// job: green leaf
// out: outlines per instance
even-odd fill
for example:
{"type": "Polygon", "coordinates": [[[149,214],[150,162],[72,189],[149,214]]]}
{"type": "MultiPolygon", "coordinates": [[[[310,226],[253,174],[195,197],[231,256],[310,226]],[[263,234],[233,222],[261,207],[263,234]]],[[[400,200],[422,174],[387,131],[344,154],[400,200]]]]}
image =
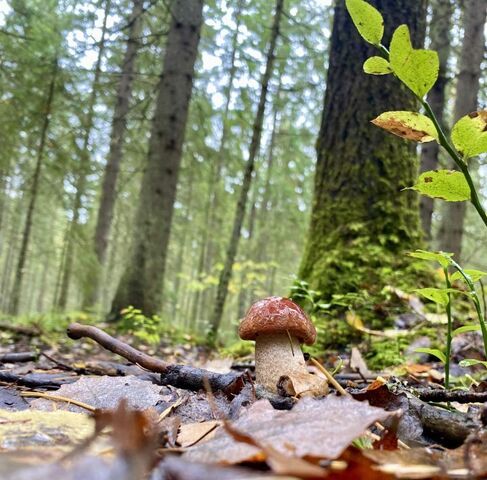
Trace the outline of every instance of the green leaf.
{"type": "Polygon", "coordinates": [[[475,359],[465,359],[461,361],[460,360],[459,365],[462,367],[468,367],[481,364],[482,365],[486,368],[487,368],[487,361],[483,361],[475,359]]]}
{"type": "Polygon", "coordinates": [[[439,63],[438,54],[433,50],[413,49],[410,38],[409,30],[407,25],[401,25],[395,31],[391,40],[389,61],[394,72],[398,78],[420,98],[424,97],[436,82],[439,70],[439,63]]]}
{"type": "Polygon", "coordinates": [[[456,336],[462,333],[464,333],[474,331],[478,331],[480,330],[480,326],[478,325],[466,325],[453,330],[452,335],[452,336],[456,336]]]}
{"type": "MultiPolygon", "coordinates": [[[[470,279],[472,283],[474,283],[481,279],[483,276],[487,275],[487,272],[479,271],[481,270],[469,269],[462,270],[470,279]]],[[[452,274],[451,279],[453,281],[461,280],[465,280],[464,278],[459,271],[456,271],[456,272],[452,274]]]]}
{"type": "Polygon", "coordinates": [[[470,200],[470,189],[463,173],[451,170],[436,170],[422,173],[419,177],[417,182],[413,187],[409,187],[409,189],[415,190],[424,195],[434,198],[439,198],[444,200],[453,202],[470,200]]]}
{"type": "Polygon", "coordinates": [[[402,138],[415,141],[422,143],[438,140],[438,133],[432,121],[424,115],[415,112],[403,111],[390,111],[381,114],[371,122],[374,124],[402,138]]]}
{"type": "Polygon", "coordinates": [[[416,289],[413,291],[432,301],[443,306],[447,305],[449,301],[448,293],[453,293],[449,291],[454,289],[445,289],[433,288],[429,287],[429,288],[416,289]]]}
{"type": "Polygon", "coordinates": [[[416,348],[414,351],[418,353],[426,353],[435,357],[439,359],[442,363],[446,363],[446,357],[444,353],[442,351],[438,349],[434,349],[426,348],[420,347],[422,348],[416,348]]]}
{"type": "Polygon", "coordinates": [[[361,36],[368,42],[374,45],[379,45],[382,39],[384,31],[384,22],[381,13],[370,4],[363,0],[346,0],[346,6],[354,24],[361,36]]]}
{"type": "Polygon", "coordinates": [[[414,252],[410,252],[406,254],[412,257],[432,261],[436,261],[444,268],[448,267],[452,263],[451,258],[453,255],[452,253],[440,252],[433,252],[422,250],[417,250],[414,252]]]}
{"type": "Polygon", "coordinates": [[[474,112],[459,119],[453,127],[451,134],[452,141],[458,151],[466,158],[473,157],[487,152],[487,110],[481,110],[483,111],[474,112]]]}
{"type": "Polygon", "coordinates": [[[364,62],[363,67],[364,72],[368,74],[379,75],[383,75],[387,74],[392,73],[391,67],[388,61],[382,57],[374,56],[369,58],[364,62]]]}

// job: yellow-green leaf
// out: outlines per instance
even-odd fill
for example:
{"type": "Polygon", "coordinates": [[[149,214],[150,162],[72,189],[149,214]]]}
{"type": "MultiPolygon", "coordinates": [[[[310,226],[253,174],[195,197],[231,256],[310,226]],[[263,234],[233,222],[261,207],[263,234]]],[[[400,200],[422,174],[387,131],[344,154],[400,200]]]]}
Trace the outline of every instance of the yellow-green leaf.
{"type": "Polygon", "coordinates": [[[439,359],[442,363],[446,363],[446,357],[444,353],[440,350],[438,349],[434,349],[426,348],[420,347],[422,348],[415,348],[414,351],[420,353],[425,353],[433,356],[439,359]]]}
{"type": "Polygon", "coordinates": [[[433,261],[437,261],[444,268],[448,267],[451,263],[451,257],[454,255],[451,253],[441,252],[432,252],[418,249],[414,252],[409,252],[408,255],[412,257],[424,260],[433,261]]]}
{"type": "Polygon", "coordinates": [[[415,112],[403,111],[391,111],[383,113],[373,120],[372,123],[400,137],[422,143],[438,140],[438,133],[432,121],[424,115],[415,112]]]}
{"type": "Polygon", "coordinates": [[[470,200],[470,190],[464,175],[460,171],[444,170],[426,171],[420,175],[416,184],[408,188],[415,190],[424,195],[434,198],[439,198],[444,200],[453,202],[470,200]]]}
{"type": "Polygon", "coordinates": [[[480,326],[481,325],[466,325],[453,330],[452,335],[453,337],[458,335],[464,333],[475,331],[479,331],[481,329],[480,326]]]}
{"type": "Polygon", "coordinates": [[[364,62],[363,67],[364,72],[368,74],[379,75],[383,75],[387,74],[392,73],[391,67],[388,61],[382,57],[374,56],[369,58],[364,62]]]}
{"type": "MultiPolygon", "coordinates": [[[[479,271],[481,270],[470,269],[466,269],[462,271],[470,278],[471,282],[475,283],[476,282],[482,278],[483,276],[487,275],[487,272],[479,271]]],[[[452,274],[451,279],[453,281],[460,280],[464,280],[464,278],[459,271],[456,271],[456,272],[452,274]]]]}
{"type": "Polygon", "coordinates": [[[451,138],[453,143],[458,151],[466,158],[473,157],[487,152],[487,110],[481,110],[483,111],[474,112],[459,119],[452,129],[451,138]]]}
{"type": "Polygon", "coordinates": [[[354,24],[361,36],[368,42],[374,45],[379,45],[382,39],[384,31],[384,22],[381,13],[370,4],[363,0],[346,0],[346,6],[354,24]]]}
{"type": "Polygon", "coordinates": [[[395,31],[392,38],[390,46],[390,56],[389,60],[392,68],[397,77],[421,99],[425,96],[437,80],[439,68],[439,63],[438,54],[433,50],[413,49],[410,38],[410,34],[407,25],[401,25],[395,31]]]}
{"type": "Polygon", "coordinates": [[[447,305],[449,301],[448,293],[450,289],[426,288],[420,288],[413,291],[432,301],[443,306],[447,305]]]}

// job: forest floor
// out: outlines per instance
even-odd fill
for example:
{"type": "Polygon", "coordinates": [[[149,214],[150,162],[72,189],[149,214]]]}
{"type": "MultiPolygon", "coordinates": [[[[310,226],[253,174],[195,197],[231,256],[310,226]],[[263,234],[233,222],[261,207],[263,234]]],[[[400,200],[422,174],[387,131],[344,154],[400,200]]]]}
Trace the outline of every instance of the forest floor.
{"type": "MultiPolygon", "coordinates": [[[[343,364],[330,385],[330,394],[323,398],[281,392],[277,395],[262,392],[253,383],[253,358],[227,358],[191,344],[165,345],[156,349],[137,344],[138,351],[130,350],[131,336],[100,337],[99,342],[124,354],[130,362],[80,334],[75,342],[60,335],[54,341],[34,327],[4,325],[0,337],[0,479],[174,479],[187,480],[196,479],[319,478],[342,479],[435,478],[487,478],[487,381],[471,379],[468,386],[447,391],[441,386],[443,374],[439,365],[428,361],[401,365],[381,372],[370,372],[358,348],[353,348],[351,358],[343,357],[343,364]],[[174,365],[187,365],[184,371],[174,365]]],[[[309,371],[322,376],[320,369],[310,362],[309,371]]]]}

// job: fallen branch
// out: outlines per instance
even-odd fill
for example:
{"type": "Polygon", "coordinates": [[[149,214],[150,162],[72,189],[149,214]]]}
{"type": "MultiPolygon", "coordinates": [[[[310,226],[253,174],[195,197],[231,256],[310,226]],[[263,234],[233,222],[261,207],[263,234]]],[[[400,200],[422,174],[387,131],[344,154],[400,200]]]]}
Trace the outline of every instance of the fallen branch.
{"type": "Polygon", "coordinates": [[[39,353],[30,351],[31,352],[18,352],[8,353],[0,355],[0,363],[15,363],[32,361],[37,359],[39,353]]]}
{"type": "Polygon", "coordinates": [[[0,322],[0,330],[6,331],[10,331],[10,332],[32,337],[40,335],[40,331],[37,327],[21,325],[10,324],[8,323],[0,322]]]}
{"type": "Polygon", "coordinates": [[[182,365],[173,365],[156,358],[152,357],[113,337],[97,327],[73,323],[68,328],[67,333],[70,338],[75,340],[83,338],[90,338],[106,349],[121,356],[129,361],[150,371],[161,374],[161,384],[194,391],[204,389],[204,378],[208,380],[213,390],[223,392],[228,395],[238,394],[248,379],[247,373],[237,374],[233,372],[221,374],[198,368],[182,365]]]}
{"type": "Polygon", "coordinates": [[[455,391],[432,389],[426,389],[418,391],[418,399],[429,402],[447,402],[470,403],[482,403],[487,402],[487,392],[477,392],[455,391]]]}
{"type": "Polygon", "coordinates": [[[77,377],[62,376],[58,374],[36,373],[24,375],[18,375],[8,371],[0,371],[0,382],[10,383],[25,386],[31,388],[58,389],[63,385],[68,383],[72,383],[77,380],[77,377]]]}

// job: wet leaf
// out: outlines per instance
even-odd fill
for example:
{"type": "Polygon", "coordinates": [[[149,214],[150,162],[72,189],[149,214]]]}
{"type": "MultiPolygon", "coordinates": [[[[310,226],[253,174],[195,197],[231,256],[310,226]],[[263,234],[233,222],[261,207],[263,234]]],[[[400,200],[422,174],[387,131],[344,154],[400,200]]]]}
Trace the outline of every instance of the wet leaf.
{"type": "Polygon", "coordinates": [[[409,30],[407,25],[401,25],[395,31],[392,38],[390,46],[390,56],[389,60],[393,70],[397,77],[420,98],[424,97],[435,83],[437,79],[439,70],[439,63],[438,54],[434,51],[430,50],[416,49],[412,47],[409,30]]]}
{"type": "Polygon", "coordinates": [[[450,289],[444,288],[431,288],[430,287],[426,288],[416,289],[413,291],[432,301],[440,305],[445,306],[449,303],[449,299],[448,293],[456,293],[459,291],[449,288],[450,289]]]}
{"type": "Polygon", "coordinates": [[[361,36],[368,42],[375,45],[379,45],[382,39],[384,32],[384,22],[381,13],[370,4],[363,0],[346,0],[346,6],[354,24],[361,36]]]}
{"type": "Polygon", "coordinates": [[[422,143],[438,140],[438,133],[432,121],[424,115],[415,112],[403,111],[390,111],[381,114],[372,121],[373,124],[390,132],[402,138],[422,143]]]}
{"type": "MultiPolygon", "coordinates": [[[[63,385],[60,389],[56,391],[56,395],[77,400],[99,409],[116,409],[121,399],[127,399],[129,408],[143,410],[156,405],[160,400],[160,394],[162,387],[158,386],[146,381],[141,380],[133,376],[115,377],[104,376],[102,377],[82,377],[77,381],[67,385],[63,385]]],[[[81,408],[70,404],[42,399],[38,399],[31,402],[31,407],[41,410],[48,410],[63,409],[76,412],[86,412],[81,408]]]]}
{"type": "MultiPolygon", "coordinates": [[[[324,399],[303,398],[291,411],[275,411],[267,400],[259,400],[233,424],[235,428],[251,436],[263,445],[270,445],[279,452],[288,456],[326,458],[337,458],[344,449],[356,438],[364,433],[368,426],[376,421],[386,418],[389,414],[383,410],[375,408],[347,397],[328,396],[324,399]]],[[[184,456],[187,460],[196,461],[234,464],[263,458],[263,452],[254,446],[237,442],[225,431],[221,431],[216,434],[214,439],[190,449],[184,456]]]]}
{"type": "Polygon", "coordinates": [[[481,110],[483,111],[474,112],[459,119],[452,129],[451,138],[454,145],[461,155],[467,158],[473,157],[487,152],[487,110],[481,110]]]}
{"type": "Polygon", "coordinates": [[[392,73],[391,67],[388,61],[382,57],[374,56],[369,58],[364,62],[363,67],[364,72],[368,74],[379,75],[383,75],[387,74],[392,73]]]}
{"type": "MultiPolygon", "coordinates": [[[[471,282],[474,283],[476,282],[486,275],[487,275],[487,273],[479,270],[471,269],[466,269],[462,271],[469,277],[471,282]]],[[[465,281],[465,280],[462,274],[458,271],[455,271],[451,276],[451,281],[455,281],[460,280],[465,281]]]]}
{"type": "Polygon", "coordinates": [[[471,200],[470,189],[463,173],[452,170],[437,170],[424,172],[420,175],[416,184],[408,189],[415,190],[424,195],[434,198],[439,198],[444,200],[454,202],[471,200]]]}
{"type": "Polygon", "coordinates": [[[477,365],[481,365],[487,368],[487,361],[484,361],[476,359],[464,359],[458,364],[462,367],[468,367],[477,365]]]}

